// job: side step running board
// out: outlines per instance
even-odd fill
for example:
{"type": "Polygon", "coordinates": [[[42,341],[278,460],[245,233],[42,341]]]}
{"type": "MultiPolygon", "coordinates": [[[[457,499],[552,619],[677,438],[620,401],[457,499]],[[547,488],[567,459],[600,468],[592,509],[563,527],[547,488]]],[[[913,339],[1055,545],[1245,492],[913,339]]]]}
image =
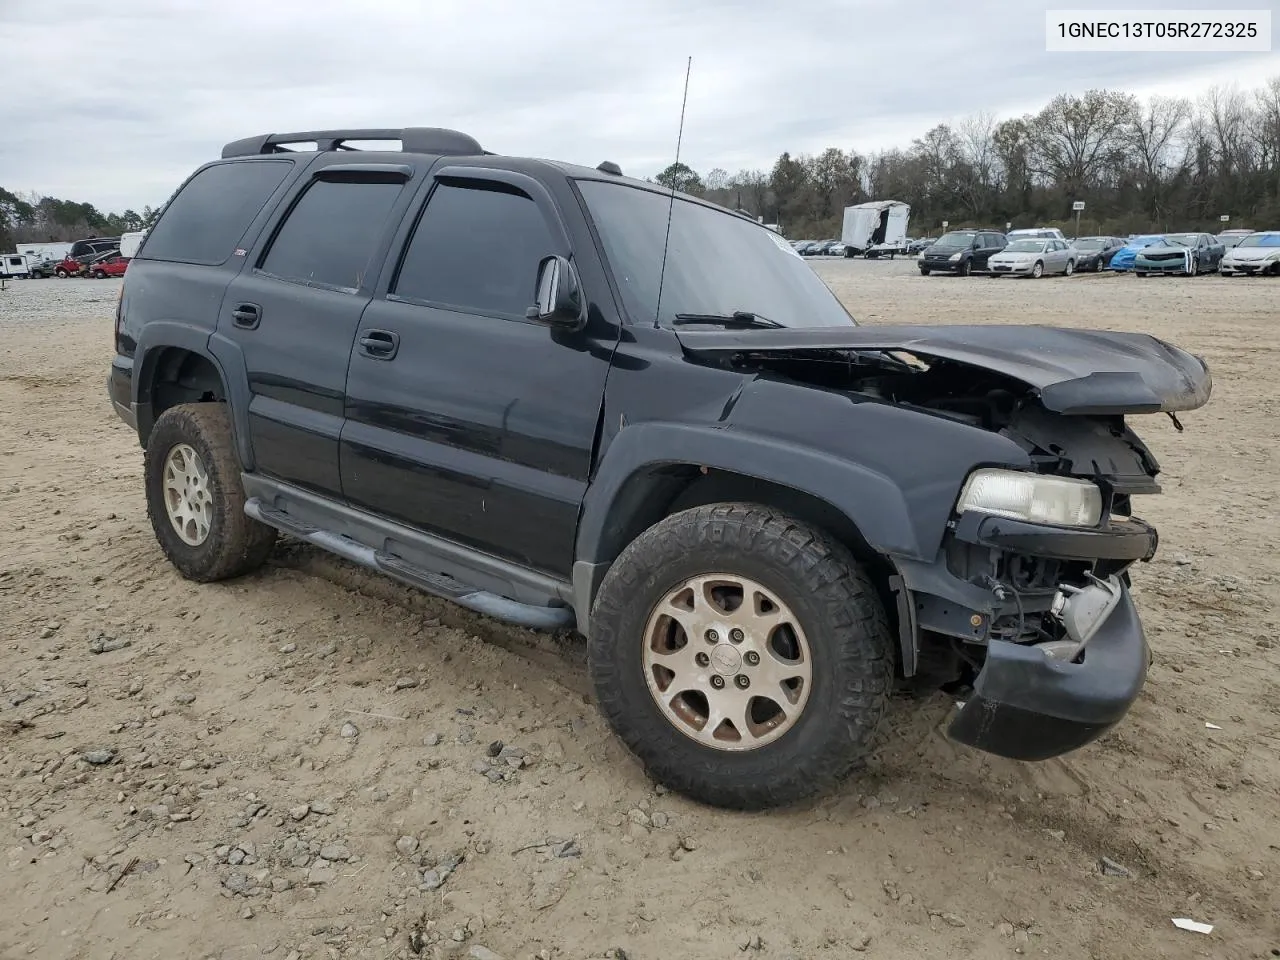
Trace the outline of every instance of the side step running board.
{"type": "Polygon", "coordinates": [[[245,502],[244,511],[249,517],[364,567],[382,573],[408,585],[456,603],[470,610],[531,629],[554,630],[571,628],[575,622],[574,611],[568,607],[535,606],[476,589],[445,575],[431,572],[397,557],[372,549],[348,537],[299,521],[282,511],[266,505],[257,497],[245,502]]]}

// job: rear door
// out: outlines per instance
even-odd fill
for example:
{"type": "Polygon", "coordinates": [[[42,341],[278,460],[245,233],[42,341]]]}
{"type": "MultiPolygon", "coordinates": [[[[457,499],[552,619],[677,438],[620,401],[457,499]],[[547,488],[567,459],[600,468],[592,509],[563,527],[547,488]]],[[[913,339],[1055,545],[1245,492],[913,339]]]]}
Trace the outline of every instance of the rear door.
{"type": "Polygon", "coordinates": [[[401,261],[385,270],[378,294],[366,310],[350,355],[345,422],[341,446],[343,492],[350,503],[528,568],[568,578],[578,513],[588,480],[606,376],[618,329],[593,319],[582,332],[557,331],[525,317],[533,303],[539,262],[548,255],[572,256],[572,246],[556,205],[541,182],[516,172],[454,166],[438,172],[416,222],[404,225],[401,261]]]}
{"type": "Polygon", "coordinates": [[[370,268],[383,255],[398,214],[407,206],[413,167],[402,164],[345,163],[343,154],[318,156],[280,208],[284,212],[246,254],[250,261],[231,283],[222,301],[218,334],[234,342],[243,356],[249,387],[248,430],[256,471],[335,498],[342,496],[337,450],[344,414],[344,391],[348,359],[362,311],[369,302],[373,285],[370,268]]]}

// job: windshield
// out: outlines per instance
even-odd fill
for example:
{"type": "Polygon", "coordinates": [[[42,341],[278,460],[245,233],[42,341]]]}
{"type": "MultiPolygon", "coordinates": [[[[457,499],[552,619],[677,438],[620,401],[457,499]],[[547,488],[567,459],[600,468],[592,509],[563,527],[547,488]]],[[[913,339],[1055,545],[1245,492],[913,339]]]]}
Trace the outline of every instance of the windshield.
{"type": "Polygon", "coordinates": [[[1105,241],[1099,238],[1082,238],[1074,241],[1074,246],[1082,250],[1095,250],[1103,248],[1105,241]]]}
{"type": "Polygon", "coordinates": [[[1158,243],[1162,243],[1166,242],[1166,238],[1162,236],[1138,236],[1130,239],[1127,245],[1132,248],[1143,248],[1158,243]]]}
{"type": "Polygon", "coordinates": [[[1187,246],[1193,246],[1198,242],[1199,234],[1189,233],[1187,234],[1176,234],[1168,235],[1167,239],[1172,243],[1187,246]]]}
{"type": "Polygon", "coordinates": [[[856,322],[816,274],[780,236],[745,218],[696,203],[643,189],[602,181],[582,180],[577,182],[599,234],[628,315],[634,323],[652,324],[659,307],[659,285],[661,276],[661,324],[670,326],[678,314],[725,316],[744,310],[786,327],[847,326],[856,322]],[[663,275],[663,251],[670,211],[669,246],[663,275]]]}
{"type": "Polygon", "coordinates": [[[1002,252],[1007,253],[1036,253],[1043,252],[1046,246],[1046,242],[1042,240],[1026,239],[1019,239],[1012,242],[1007,245],[1002,252]]]}
{"type": "Polygon", "coordinates": [[[1280,233],[1256,233],[1241,240],[1237,246],[1241,248],[1274,247],[1280,247],[1280,233]]]}
{"type": "Polygon", "coordinates": [[[935,243],[939,246],[968,246],[976,239],[976,232],[968,231],[954,231],[942,235],[935,243]]]}

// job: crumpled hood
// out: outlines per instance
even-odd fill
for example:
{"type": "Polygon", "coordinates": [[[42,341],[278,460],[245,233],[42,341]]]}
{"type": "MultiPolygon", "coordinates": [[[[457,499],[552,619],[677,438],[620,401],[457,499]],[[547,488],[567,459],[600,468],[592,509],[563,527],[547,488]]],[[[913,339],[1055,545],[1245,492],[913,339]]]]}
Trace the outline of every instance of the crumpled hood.
{"type": "Polygon", "coordinates": [[[708,356],[840,349],[908,352],[924,360],[944,360],[988,370],[1022,382],[1038,393],[1042,405],[1050,411],[1072,415],[1109,415],[1184,411],[1202,407],[1209,399],[1213,382],[1205,361],[1150,335],[1023,325],[914,325],[852,326],[742,330],[678,330],[676,334],[686,354],[708,356]]]}
{"type": "Polygon", "coordinates": [[[1163,244],[1153,244],[1137,251],[1137,256],[1149,256],[1153,255],[1166,256],[1175,254],[1180,256],[1184,255],[1188,252],[1189,248],[1181,245],[1163,244]]]}

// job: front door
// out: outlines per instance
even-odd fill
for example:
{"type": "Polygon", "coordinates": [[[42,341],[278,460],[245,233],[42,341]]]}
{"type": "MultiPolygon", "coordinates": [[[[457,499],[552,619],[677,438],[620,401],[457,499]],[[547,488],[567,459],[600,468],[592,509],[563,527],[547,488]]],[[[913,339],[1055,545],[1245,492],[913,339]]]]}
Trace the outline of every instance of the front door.
{"type": "Polygon", "coordinates": [[[570,245],[550,198],[537,182],[520,174],[469,169],[463,175],[438,175],[417,221],[404,229],[406,245],[398,267],[380,280],[378,294],[364,313],[350,357],[341,452],[343,493],[350,503],[523,566],[565,578],[571,570],[577,517],[590,472],[597,426],[616,328],[590,324],[578,334],[553,330],[525,317],[533,303],[539,262],[550,254],[571,255],[570,245]]]}
{"type": "Polygon", "coordinates": [[[231,283],[222,302],[219,333],[239,346],[247,372],[250,392],[249,431],[256,471],[331,496],[341,496],[338,444],[343,418],[344,390],[349,356],[362,311],[370,300],[372,282],[365,276],[372,255],[391,229],[393,211],[408,201],[405,177],[345,168],[324,158],[321,167],[302,183],[280,222],[250,254],[252,261],[231,283]]]}

